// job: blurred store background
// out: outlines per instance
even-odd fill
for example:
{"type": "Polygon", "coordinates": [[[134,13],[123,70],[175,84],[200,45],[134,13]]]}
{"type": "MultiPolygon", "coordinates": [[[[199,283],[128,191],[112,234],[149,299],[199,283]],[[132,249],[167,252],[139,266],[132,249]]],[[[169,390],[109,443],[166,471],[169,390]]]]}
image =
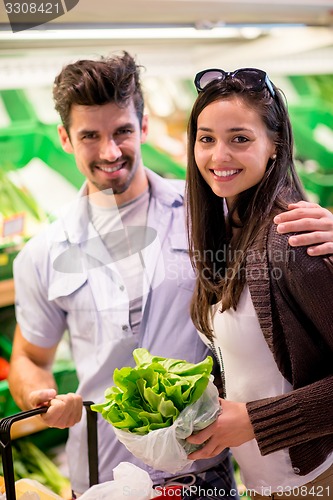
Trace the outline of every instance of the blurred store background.
{"type": "MultiPolygon", "coordinates": [[[[294,130],[299,173],[310,198],[331,209],[333,205],[333,1],[323,0],[125,0],[117,2],[112,0],[80,0],[69,12],[44,25],[13,33],[5,8],[6,2],[0,2],[0,356],[9,360],[14,322],[13,309],[14,293],[12,279],[12,260],[27,240],[60,208],[74,196],[82,181],[71,156],[63,152],[58,141],[56,126],[59,120],[53,106],[51,94],[53,79],[63,65],[80,58],[93,58],[125,50],[130,52],[144,68],[142,76],[150,122],[149,140],[143,150],[145,164],[166,177],[184,178],[186,167],[186,123],[195,95],[193,77],[197,71],[210,67],[220,67],[228,71],[241,67],[256,67],[264,69],[277,86],[282,88],[287,97],[294,130]]],[[[65,348],[59,355],[58,382],[66,384],[67,390],[75,390],[76,379],[65,348]]],[[[10,397],[5,377],[0,383],[0,418],[17,410],[10,397]]]]}

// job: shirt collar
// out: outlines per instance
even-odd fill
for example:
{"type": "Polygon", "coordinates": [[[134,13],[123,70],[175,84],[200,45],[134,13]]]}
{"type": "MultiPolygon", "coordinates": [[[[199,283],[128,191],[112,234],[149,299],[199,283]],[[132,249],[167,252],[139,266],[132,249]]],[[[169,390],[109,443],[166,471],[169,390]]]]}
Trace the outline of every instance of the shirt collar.
{"type": "MultiPolygon", "coordinates": [[[[96,237],[97,233],[93,225],[90,223],[89,218],[87,192],[87,183],[85,182],[79,191],[77,197],[68,205],[63,210],[55,223],[54,230],[54,240],[60,242],[67,241],[73,244],[78,244],[88,240],[89,238],[96,237]]],[[[145,168],[146,173],[150,186],[152,196],[165,206],[172,207],[183,206],[184,202],[183,194],[185,185],[184,181],[167,179],[163,178],[149,169],[145,168]]]]}
{"type": "Polygon", "coordinates": [[[151,190],[151,196],[157,199],[163,204],[171,207],[175,206],[184,205],[184,194],[185,182],[182,180],[172,179],[168,179],[164,178],[147,168],[145,170],[147,175],[151,190]]]}

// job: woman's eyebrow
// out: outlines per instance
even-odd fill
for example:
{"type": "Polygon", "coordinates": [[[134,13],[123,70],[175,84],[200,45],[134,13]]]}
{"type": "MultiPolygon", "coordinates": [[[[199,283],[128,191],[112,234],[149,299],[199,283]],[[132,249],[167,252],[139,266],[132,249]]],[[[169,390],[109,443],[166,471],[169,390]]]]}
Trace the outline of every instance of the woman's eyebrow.
{"type": "MultiPolygon", "coordinates": [[[[252,130],[245,127],[232,127],[226,130],[229,132],[241,132],[243,131],[252,132],[252,130]]],[[[214,130],[208,127],[201,126],[196,129],[202,131],[207,132],[211,132],[214,130]]]]}

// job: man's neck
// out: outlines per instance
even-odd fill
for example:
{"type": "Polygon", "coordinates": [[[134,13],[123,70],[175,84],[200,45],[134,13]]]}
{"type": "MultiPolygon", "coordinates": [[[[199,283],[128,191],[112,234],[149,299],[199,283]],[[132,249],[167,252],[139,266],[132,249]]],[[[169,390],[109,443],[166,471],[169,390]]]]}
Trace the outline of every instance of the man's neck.
{"type": "Polygon", "coordinates": [[[89,199],[92,204],[107,208],[110,207],[121,206],[136,199],[148,189],[149,185],[148,179],[145,171],[143,167],[139,167],[136,172],[127,189],[123,192],[118,194],[113,192],[112,188],[100,191],[88,183],[88,193],[89,199]]]}

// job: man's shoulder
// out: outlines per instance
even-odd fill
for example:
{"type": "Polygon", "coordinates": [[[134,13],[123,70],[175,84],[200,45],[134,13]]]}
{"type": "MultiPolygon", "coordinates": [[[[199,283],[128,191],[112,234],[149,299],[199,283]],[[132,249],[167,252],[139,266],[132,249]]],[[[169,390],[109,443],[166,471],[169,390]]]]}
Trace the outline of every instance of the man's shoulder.
{"type": "Polygon", "coordinates": [[[185,187],[185,180],[179,179],[173,179],[167,178],[165,179],[168,183],[178,194],[183,196],[184,195],[185,187]]]}
{"type": "Polygon", "coordinates": [[[26,256],[30,254],[38,259],[43,253],[48,252],[50,246],[50,242],[59,240],[59,235],[63,233],[62,225],[60,220],[56,220],[41,227],[40,231],[33,236],[26,242],[21,250],[18,255],[19,257],[26,256]]]}

